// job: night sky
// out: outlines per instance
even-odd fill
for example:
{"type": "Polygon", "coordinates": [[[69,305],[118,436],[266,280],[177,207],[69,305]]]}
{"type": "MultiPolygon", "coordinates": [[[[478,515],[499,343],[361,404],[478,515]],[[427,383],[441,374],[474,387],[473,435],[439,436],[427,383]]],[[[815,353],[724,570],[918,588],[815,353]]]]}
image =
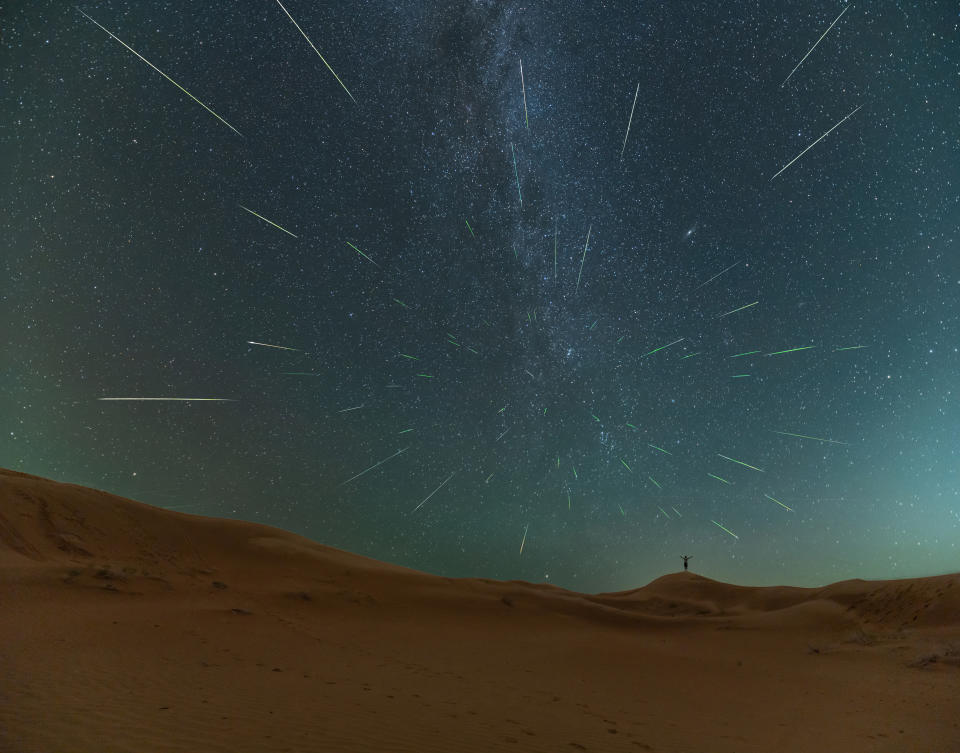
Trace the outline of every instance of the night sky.
{"type": "Polygon", "coordinates": [[[300,533],[325,544],[441,575],[544,581],[588,592],[634,588],[683,565],[712,578],[747,584],[818,585],[842,579],[913,577],[960,570],[960,56],[955,2],[613,3],[286,1],[271,0],[193,4],[109,1],[18,3],[4,10],[0,144],[4,179],[0,465],[191,513],[256,521],[300,533]],[[231,402],[102,400],[117,398],[220,398],[231,402]],[[173,80],[167,80],[103,29],[107,29],[173,80]],[[838,126],[779,175],[779,171],[838,122],[838,126]],[[846,12],[783,83],[845,7],[846,12]]]}

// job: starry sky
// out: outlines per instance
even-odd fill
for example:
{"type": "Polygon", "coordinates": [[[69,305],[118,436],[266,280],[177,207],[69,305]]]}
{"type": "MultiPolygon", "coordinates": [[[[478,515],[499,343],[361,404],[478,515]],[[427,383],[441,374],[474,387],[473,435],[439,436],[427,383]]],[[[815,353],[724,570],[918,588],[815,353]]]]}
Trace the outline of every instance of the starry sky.
{"type": "Polygon", "coordinates": [[[309,3],[301,0],[180,4],[107,0],[75,7],[54,1],[14,4],[3,17],[1,162],[4,176],[0,465],[186,512],[266,523],[350,551],[438,574],[543,581],[588,593],[633,588],[680,567],[683,553],[696,573],[740,584],[813,586],[844,579],[913,577],[960,570],[960,181],[958,16],[955,3],[686,3],[482,1],[309,3]],[[194,398],[190,401],[117,401],[117,397],[194,398]]]}

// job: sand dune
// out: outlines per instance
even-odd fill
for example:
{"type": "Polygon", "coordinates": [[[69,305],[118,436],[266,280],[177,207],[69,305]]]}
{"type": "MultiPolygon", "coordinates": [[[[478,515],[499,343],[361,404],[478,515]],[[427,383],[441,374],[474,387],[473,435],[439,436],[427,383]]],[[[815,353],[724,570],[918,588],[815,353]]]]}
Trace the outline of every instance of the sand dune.
{"type": "Polygon", "coordinates": [[[0,752],[145,751],[633,751],[946,753],[960,748],[960,574],[894,581],[851,580],[818,588],[736,586],[683,572],[662,576],[644,587],[618,593],[582,594],[540,583],[443,578],[344,552],[268,526],[179,514],[86,488],[0,469],[0,752]]]}

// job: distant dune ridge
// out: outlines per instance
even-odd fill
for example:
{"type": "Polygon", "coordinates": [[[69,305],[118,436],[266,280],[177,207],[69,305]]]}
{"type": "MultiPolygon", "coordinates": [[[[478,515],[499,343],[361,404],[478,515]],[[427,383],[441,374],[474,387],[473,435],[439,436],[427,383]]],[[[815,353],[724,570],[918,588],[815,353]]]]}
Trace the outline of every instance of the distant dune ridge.
{"type": "Polygon", "coordinates": [[[818,588],[735,586],[684,571],[662,576],[644,587],[616,593],[582,594],[545,584],[436,576],[338,550],[269,526],[171,512],[96,490],[0,469],[0,752],[95,751],[690,751],[849,751],[938,753],[960,749],[960,574],[891,581],[850,580],[818,588]]]}

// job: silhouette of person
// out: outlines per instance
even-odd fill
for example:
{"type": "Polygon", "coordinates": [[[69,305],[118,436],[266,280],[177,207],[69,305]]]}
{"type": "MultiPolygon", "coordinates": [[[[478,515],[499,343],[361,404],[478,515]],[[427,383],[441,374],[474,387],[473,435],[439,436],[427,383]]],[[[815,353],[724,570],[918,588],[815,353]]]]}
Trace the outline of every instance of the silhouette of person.
{"type": "Polygon", "coordinates": [[[681,555],[681,556],[683,560],[684,570],[687,571],[688,569],[688,560],[692,558],[692,556],[685,555],[681,555]]]}

